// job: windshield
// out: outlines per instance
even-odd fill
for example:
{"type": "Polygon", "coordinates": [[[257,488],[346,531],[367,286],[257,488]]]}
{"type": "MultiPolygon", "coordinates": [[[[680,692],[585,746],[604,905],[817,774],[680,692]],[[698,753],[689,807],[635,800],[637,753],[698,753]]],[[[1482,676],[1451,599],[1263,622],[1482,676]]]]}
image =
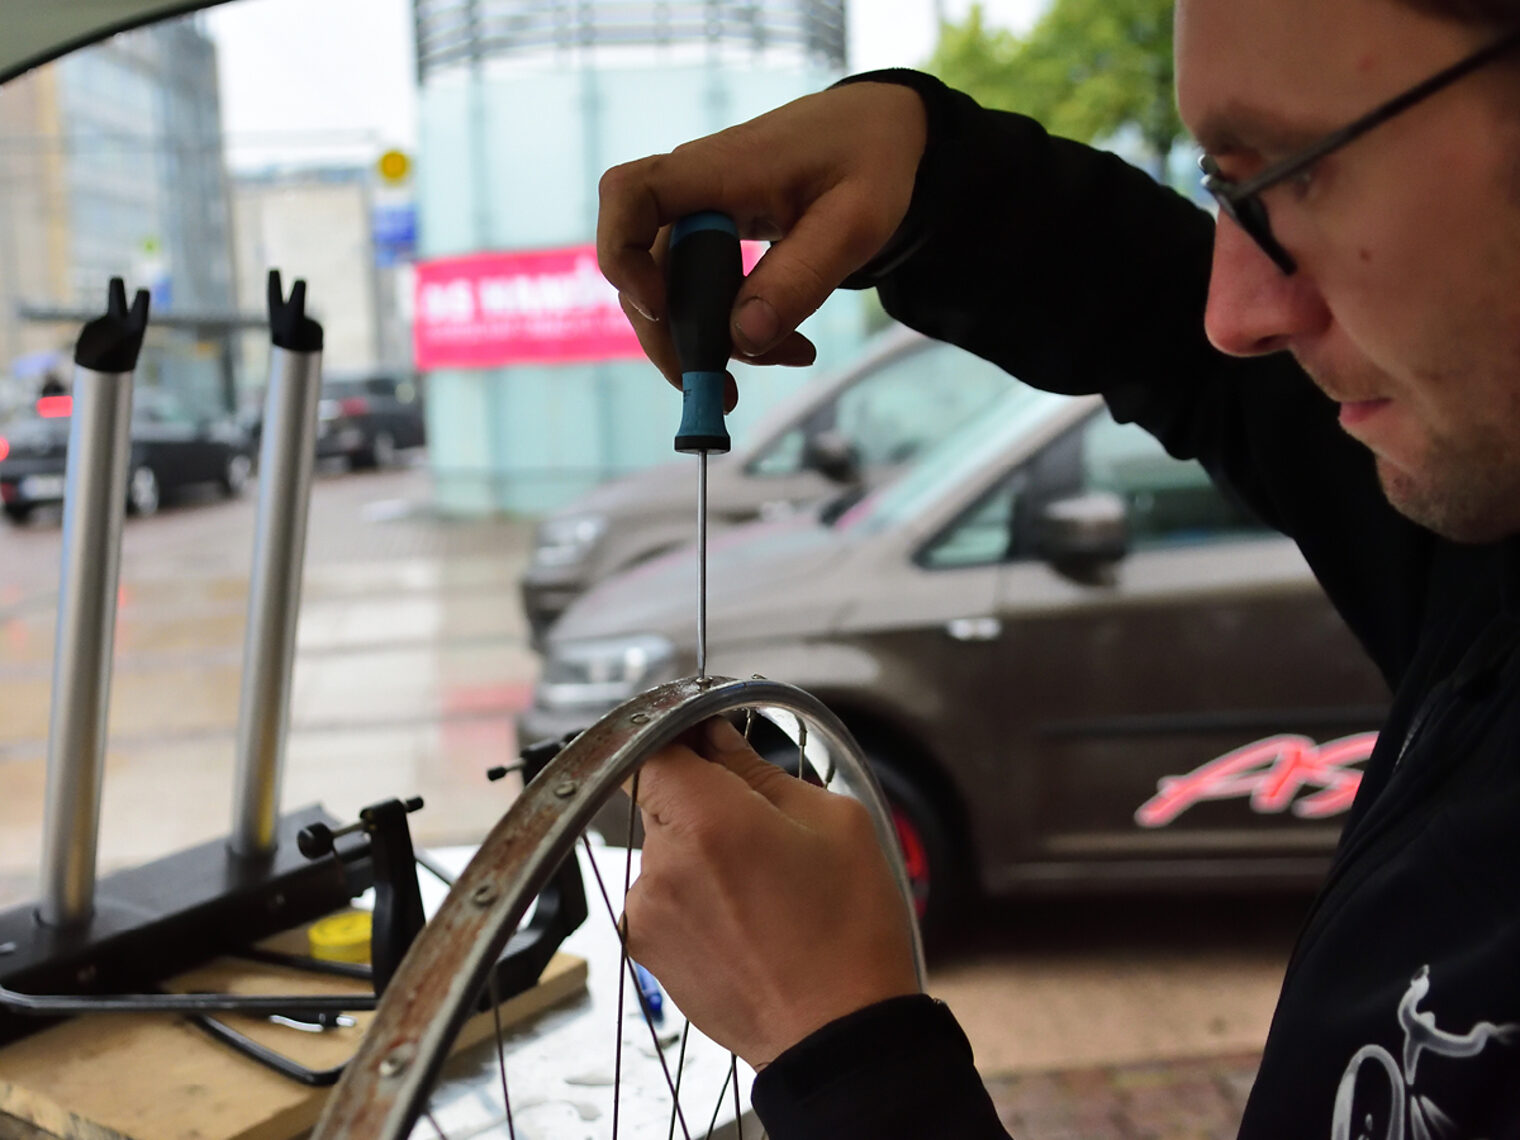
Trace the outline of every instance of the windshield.
{"type": "Polygon", "coordinates": [[[891,528],[918,514],[947,488],[954,485],[1034,429],[1070,401],[1071,397],[1044,392],[1017,381],[998,402],[929,449],[902,478],[869,496],[837,518],[834,528],[860,534],[875,534],[891,528]]]}

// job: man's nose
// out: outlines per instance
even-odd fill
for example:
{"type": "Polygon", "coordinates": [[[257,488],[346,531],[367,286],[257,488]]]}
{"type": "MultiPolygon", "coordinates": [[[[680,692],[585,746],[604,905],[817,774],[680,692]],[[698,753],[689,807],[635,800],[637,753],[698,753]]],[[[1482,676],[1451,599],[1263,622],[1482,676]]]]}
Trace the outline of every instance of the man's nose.
{"type": "Polygon", "coordinates": [[[1263,250],[1229,218],[1222,216],[1217,221],[1205,325],[1209,341],[1222,352],[1238,356],[1253,356],[1288,349],[1298,338],[1321,331],[1331,316],[1309,274],[1302,269],[1290,276],[1283,274],[1263,250]]]}

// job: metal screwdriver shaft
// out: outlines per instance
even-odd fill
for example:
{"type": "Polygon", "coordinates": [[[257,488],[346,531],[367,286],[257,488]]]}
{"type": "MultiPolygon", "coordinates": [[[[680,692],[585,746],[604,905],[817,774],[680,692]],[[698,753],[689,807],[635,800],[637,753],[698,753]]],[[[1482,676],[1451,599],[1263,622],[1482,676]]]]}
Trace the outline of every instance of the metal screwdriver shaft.
{"type": "Polygon", "coordinates": [[[683,416],[675,441],[675,451],[699,456],[698,519],[697,676],[706,677],[707,521],[707,478],[709,453],[727,453],[731,443],[723,418],[726,371],[731,349],[729,315],[744,274],[737,230],[731,219],[721,213],[704,212],[684,217],[672,227],[668,264],[668,302],[672,336],[682,370],[683,416]]]}

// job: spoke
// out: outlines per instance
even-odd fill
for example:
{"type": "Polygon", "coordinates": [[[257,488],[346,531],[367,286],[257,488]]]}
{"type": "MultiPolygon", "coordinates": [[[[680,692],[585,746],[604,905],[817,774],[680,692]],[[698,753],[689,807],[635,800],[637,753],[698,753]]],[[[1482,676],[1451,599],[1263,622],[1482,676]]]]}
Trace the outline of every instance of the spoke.
{"type": "MultiPolygon", "coordinates": [[[[676,1076],[673,1091],[672,1111],[668,1133],[667,1140],[673,1140],[675,1127],[680,1104],[679,1097],[681,1083],[684,1072],[684,1061],[691,1025],[688,1018],[682,1032],[678,1057],[676,1076]]],[[[683,1133],[687,1132],[683,1118],[682,1123],[683,1133]]],[[[689,1133],[685,1140],[690,1140],[689,1133]]]]}
{"type": "Polygon", "coordinates": [[[515,1129],[508,1085],[498,994],[496,968],[493,964],[489,977],[489,999],[491,1003],[496,1036],[497,1055],[499,1066],[509,1140],[515,1140],[515,1129]]]}
{"type": "Polygon", "coordinates": [[[743,1140],[742,1121],[739,1082],[737,1070],[737,1058],[736,1054],[731,1053],[730,1070],[730,1079],[732,1084],[735,1118],[736,1140],[743,1140]]]}
{"type": "Polygon", "coordinates": [[[446,1134],[439,1124],[430,1109],[424,1111],[424,1115],[434,1130],[439,1140],[447,1140],[446,1134]]]}
{"type": "MultiPolygon", "coordinates": [[[[631,977],[637,993],[637,978],[632,973],[631,962],[627,954],[626,931],[618,919],[588,841],[583,835],[582,841],[600,893],[609,917],[622,945],[623,962],[626,968],[620,978],[618,1010],[619,1045],[621,1041],[621,1025],[623,1013],[623,980],[631,977]]],[[[646,1015],[644,1019],[649,1028],[654,1047],[655,1055],[659,1061],[679,1119],[684,1140],[692,1140],[679,1104],[678,1083],[671,1075],[652,1020],[646,1015]]],[[[614,1078],[615,1098],[620,1088],[620,1074],[615,1072],[614,1078]]],[[[685,1038],[683,1034],[681,1059],[684,1064],[685,1038]]],[[[617,1099],[614,1104],[614,1118],[616,1119],[617,1099]]],[[[620,1062],[621,1049],[617,1054],[620,1062]]]]}
{"type": "Polygon", "coordinates": [[[724,1099],[728,1091],[729,1085],[733,1078],[734,1074],[732,1066],[725,1078],[724,1084],[720,1090],[711,1120],[705,1136],[704,1140],[711,1140],[723,1105],[724,1099]]]}

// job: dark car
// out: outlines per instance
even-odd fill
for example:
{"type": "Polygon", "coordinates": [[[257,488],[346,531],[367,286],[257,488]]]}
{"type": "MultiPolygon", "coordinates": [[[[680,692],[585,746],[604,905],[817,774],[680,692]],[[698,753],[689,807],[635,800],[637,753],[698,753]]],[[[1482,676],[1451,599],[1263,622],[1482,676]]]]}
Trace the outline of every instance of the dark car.
{"type": "MultiPolygon", "coordinates": [[[[170,392],[139,387],[134,393],[130,430],[131,444],[126,507],[132,515],[154,514],[163,499],[181,488],[196,484],[216,484],[230,497],[242,493],[252,469],[252,446],[246,430],[229,414],[196,415],[170,392]]],[[[8,520],[23,523],[38,506],[61,502],[64,492],[72,396],[60,394],[41,397],[33,408],[0,426],[0,503],[8,520]]]]}
{"type": "MultiPolygon", "coordinates": [[[[425,419],[417,381],[407,376],[371,373],[351,374],[340,373],[323,377],[318,413],[316,452],[317,459],[342,459],[353,469],[385,468],[395,463],[400,451],[426,445],[425,419]]],[[[261,445],[263,407],[261,403],[247,409],[243,419],[253,440],[255,454],[261,445]]]]}
{"type": "Polygon", "coordinates": [[[395,463],[400,450],[424,446],[426,439],[424,416],[416,382],[408,378],[369,374],[352,376],[338,375],[324,378],[319,416],[318,456],[341,455],[354,468],[384,468],[395,463]]]}
{"type": "MultiPolygon", "coordinates": [[[[1062,398],[1017,385],[1000,404],[934,450],[900,480],[831,522],[808,516],[731,531],[713,544],[709,560],[708,667],[713,674],[792,681],[822,698],[849,726],[881,776],[930,928],[973,893],[1127,886],[1306,886],[1322,877],[1388,702],[1386,686],[1317,585],[1297,548],[1217,490],[1198,465],[1173,459],[1140,427],[1115,423],[1098,398],[1062,398]]],[[[526,743],[583,727],[635,692],[695,671],[696,556],[690,547],[607,580],[572,605],[549,634],[542,679],[518,730],[526,743]]]]}

